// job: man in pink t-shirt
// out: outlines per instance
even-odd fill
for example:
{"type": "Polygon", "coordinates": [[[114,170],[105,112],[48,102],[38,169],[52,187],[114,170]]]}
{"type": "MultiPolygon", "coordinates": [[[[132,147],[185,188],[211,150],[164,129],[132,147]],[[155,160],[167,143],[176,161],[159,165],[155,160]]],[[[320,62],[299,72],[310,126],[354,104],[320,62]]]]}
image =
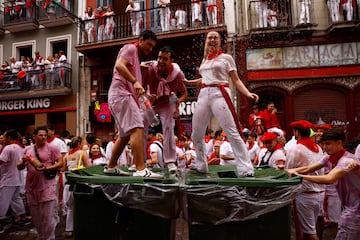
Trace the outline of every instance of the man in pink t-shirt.
{"type": "Polygon", "coordinates": [[[127,44],[121,48],[118,54],[113,73],[113,77],[108,96],[109,107],[117,125],[119,137],[116,141],[113,149],[109,163],[104,169],[104,174],[115,175],[128,175],[130,174],[116,167],[117,160],[125,147],[129,142],[133,153],[136,167],[136,171],[132,176],[159,178],[163,176],[152,172],[146,168],[144,162],[145,158],[144,127],[143,115],[139,107],[139,102],[138,97],[144,94],[145,90],[142,86],[142,78],[140,66],[140,59],[150,53],[156,45],[157,37],[151,30],[144,30],[140,36],[138,41],[134,44],[127,44]]]}
{"type": "Polygon", "coordinates": [[[325,131],[321,138],[324,150],[326,151],[327,155],[323,157],[321,161],[310,165],[285,170],[291,175],[295,174],[310,182],[321,184],[330,184],[335,183],[336,187],[342,206],[342,210],[338,225],[338,230],[336,239],[360,239],[360,161],[352,154],[346,151],[343,146],[345,139],[345,134],[343,130],[334,128],[325,131]],[[309,174],[324,167],[331,169],[329,173],[320,176],[308,175],[309,174]]]}
{"type": "Polygon", "coordinates": [[[172,48],[168,46],[163,46],[159,52],[157,62],[150,65],[144,72],[143,77],[144,83],[143,85],[146,90],[148,89],[150,93],[150,97],[154,100],[153,105],[155,112],[159,115],[164,135],[163,148],[164,146],[164,162],[172,175],[176,174],[177,167],[176,166],[176,147],[174,135],[174,129],[175,121],[173,117],[178,112],[177,109],[180,103],[186,99],[187,95],[186,88],[184,82],[185,76],[178,64],[174,63],[175,54],[172,48]]]}
{"type": "Polygon", "coordinates": [[[21,170],[27,167],[26,186],[25,188],[26,192],[26,197],[33,223],[38,233],[38,239],[55,239],[55,231],[57,223],[57,218],[55,209],[57,201],[56,178],[47,178],[44,171],[51,170],[60,170],[63,165],[63,158],[58,148],[48,143],[47,142],[47,136],[48,130],[46,126],[40,126],[35,128],[33,134],[34,144],[27,146],[24,150],[24,154],[21,161],[17,164],[18,169],[21,170]]]}

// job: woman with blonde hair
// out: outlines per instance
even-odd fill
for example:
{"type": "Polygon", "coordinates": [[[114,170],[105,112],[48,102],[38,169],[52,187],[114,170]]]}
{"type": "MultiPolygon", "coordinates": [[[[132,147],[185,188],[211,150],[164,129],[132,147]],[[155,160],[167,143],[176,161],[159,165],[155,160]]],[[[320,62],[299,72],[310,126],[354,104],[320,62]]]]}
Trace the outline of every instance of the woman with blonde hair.
{"type": "Polygon", "coordinates": [[[188,83],[190,82],[200,84],[201,82],[201,87],[192,120],[192,137],[196,152],[196,158],[194,164],[195,169],[199,172],[204,173],[208,172],[208,165],[205,150],[204,134],[212,116],[216,117],[221,127],[227,135],[234,153],[237,171],[238,176],[253,176],[254,172],[253,166],[250,160],[249,153],[240,134],[242,130],[233,105],[231,101],[230,92],[230,82],[234,85],[236,89],[250,99],[258,102],[259,96],[250,92],[245,86],[239,78],[234,60],[231,55],[222,52],[220,47],[221,39],[219,32],[211,31],[206,36],[204,52],[204,57],[199,69],[199,72],[202,78],[191,81],[185,81],[188,83]]]}

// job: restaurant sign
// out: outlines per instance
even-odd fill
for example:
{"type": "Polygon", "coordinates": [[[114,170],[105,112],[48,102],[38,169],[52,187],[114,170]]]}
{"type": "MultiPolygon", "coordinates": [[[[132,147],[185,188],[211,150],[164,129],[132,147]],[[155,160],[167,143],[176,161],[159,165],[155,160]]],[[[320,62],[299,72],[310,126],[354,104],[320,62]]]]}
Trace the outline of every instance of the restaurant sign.
{"type": "Polygon", "coordinates": [[[28,110],[41,109],[45,109],[50,108],[51,104],[50,98],[39,98],[35,99],[31,99],[15,100],[0,101],[0,111],[11,111],[28,110]]]}

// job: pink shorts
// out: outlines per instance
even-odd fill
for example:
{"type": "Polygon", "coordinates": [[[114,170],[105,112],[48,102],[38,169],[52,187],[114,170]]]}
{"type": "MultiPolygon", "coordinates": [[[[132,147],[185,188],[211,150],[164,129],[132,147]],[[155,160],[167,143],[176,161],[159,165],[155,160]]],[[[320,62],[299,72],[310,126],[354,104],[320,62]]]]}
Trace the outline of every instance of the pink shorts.
{"type": "Polygon", "coordinates": [[[118,127],[119,136],[124,137],[130,135],[130,131],[136,128],[144,128],[143,115],[138,105],[132,95],[128,95],[124,96],[120,96],[115,99],[109,99],[109,106],[112,114],[118,127]]]}

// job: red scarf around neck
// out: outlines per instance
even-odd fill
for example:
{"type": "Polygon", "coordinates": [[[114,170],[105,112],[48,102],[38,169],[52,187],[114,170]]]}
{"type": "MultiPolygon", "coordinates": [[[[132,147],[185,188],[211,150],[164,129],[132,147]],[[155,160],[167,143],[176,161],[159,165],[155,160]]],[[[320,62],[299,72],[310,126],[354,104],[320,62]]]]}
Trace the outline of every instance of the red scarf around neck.
{"type": "Polygon", "coordinates": [[[268,151],[273,152],[279,149],[282,149],[283,147],[281,144],[277,143],[275,147],[274,148],[274,149],[268,151]]]}
{"type": "Polygon", "coordinates": [[[309,138],[302,138],[297,141],[298,144],[302,144],[303,145],[311,151],[317,153],[319,152],[319,148],[317,144],[315,143],[313,139],[309,138]]]}
{"type": "Polygon", "coordinates": [[[219,55],[223,53],[221,50],[218,50],[217,53],[209,53],[207,57],[207,60],[211,60],[215,58],[219,55]]]}
{"type": "Polygon", "coordinates": [[[345,154],[346,151],[347,150],[343,149],[334,154],[330,155],[329,160],[332,163],[333,167],[336,166],[340,158],[345,154]]]}
{"type": "Polygon", "coordinates": [[[54,134],[53,136],[47,139],[48,144],[49,143],[52,142],[55,138],[54,134]]]}
{"type": "Polygon", "coordinates": [[[80,149],[78,147],[71,149],[68,153],[68,155],[70,155],[78,151],[80,149]]]}
{"type": "Polygon", "coordinates": [[[12,144],[16,144],[23,148],[24,148],[24,145],[22,144],[18,141],[13,141],[12,144]]]}
{"type": "Polygon", "coordinates": [[[251,150],[255,143],[256,142],[252,142],[251,144],[250,142],[248,149],[251,150]]]}

